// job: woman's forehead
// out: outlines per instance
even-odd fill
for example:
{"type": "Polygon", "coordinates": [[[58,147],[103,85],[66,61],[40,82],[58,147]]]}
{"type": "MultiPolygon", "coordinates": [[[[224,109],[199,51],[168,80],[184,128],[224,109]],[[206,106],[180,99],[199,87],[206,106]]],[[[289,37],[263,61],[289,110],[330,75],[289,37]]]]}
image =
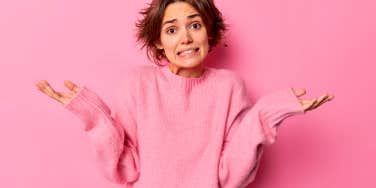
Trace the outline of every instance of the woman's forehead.
{"type": "MultiPolygon", "coordinates": [[[[175,18],[168,20],[164,20],[162,24],[162,26],[163,26],[170,23],[176,23],[178,21],[177,18],[175,18]]],[[[200,14],[198,13],[194,13],[192,14],[187,16],[187,20],[194,19],[192,18],[200,17],[200,14]]]]}
{"type": "Polygon", "coordinates": [[[192,19],[196,17],[200,17],[200,15],[198,11],[191,5],[189,3],[183,2],[176,2],[168,5],[164,13],[163,19],[162,20],[164,24],[167,21],[169,23],[176,21],[180,19],[192,19]]]}

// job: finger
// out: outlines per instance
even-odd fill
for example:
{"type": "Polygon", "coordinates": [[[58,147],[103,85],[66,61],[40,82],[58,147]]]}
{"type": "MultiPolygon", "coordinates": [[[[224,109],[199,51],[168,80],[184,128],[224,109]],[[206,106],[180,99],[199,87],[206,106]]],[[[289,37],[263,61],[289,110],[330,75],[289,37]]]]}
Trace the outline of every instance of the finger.
{"type": "Polygon", "coordinates": [[[44,81],[39,82],[39,84],[38,84],[41,91],[46,94],[50,97],[58,101],[58,102],[62,102],[60,93],[55,91],[49,84],[47,81],[43,80],[44,81]]]}
{"type": "Polygon", "coordinates": [[[60,102],[62,102],[62,98],[61,100],[62,97],[60,93],[58,92],[57,92],[50,87],[46,87],[47,92],[49,96],[56,100],[60,102]]]}
{"type": "Polygon", "coordinates": [[[313,110],[315,106],[318,102],[317,99],[312,99],[314,100],[311,100],[308,110],[313,110]]]}
{"type": "Polygon", "coordinates": [[[43,92],[43,89],[42,91],[43,87],[43,83],[42,85],[41,81],[39,81],[35,84],[38,89],[39,90],[43,92]]]}
{"type": "Polygon", "coordinates": [[[76,93],[70,92],[61,92],[61,97],[62,95],[61,100],[63,104],[65,104],[69,103],[72,99],[75,94],[76,93]]]}
{"type": "Polygon", "coordinates": [[[67,98],[68,98],[68,99],[73,97],[74,95],[75,94],[71,92],[67,93],[69,92],[61,92],[62,97],[67,98]]]}
{"type": "Polygon", "coordinates": [[[48,82],[46,82],[45,89],[54,96],[57,96],[57,92],[50,86],[48,82]]]}
{"type": "Polygon", "coordinates": [[[326,97],[320,101],[320,102],[317,106],[316,108],[329,101],[333,99],[335,97],[333,95],[327,94],[326,93],[326,97]]]}
{"type": "Polygon", "coordinates": [[[43,80],[39,81],[36,85],[40,91],[41,91],[46,94],[50,94],[50,90],[48,89],[49,85],[47,81],[43,80]]]}
{"type": "Polygon", "coordinates": [[[39,90],[43,89],[48,82],[45,80],[41,80],[35,83],[35,85],[39,88],[37,89],[41,89],[39,90]]]}
{"type": "Polygon", "coordinates": [[[329,100],[333,100],[335,98],[334,95],[330,95],[329,100]]]}
{"type": "Polygon", "coordinates": [[[321,95],[318,99],[319,103],[320,102],[327,99],[329,96],[328,94],[325,94],[321,95]]]}
{"type": "Polygon", "coordinates": [[[328,95],[323,95],[317,99],[317,103],[314,105],[312,109],[315,109],[320,106],[325,102],[328,97],[328,95]]]}
{"type": "Polygon", "coordinates": [[[70,90],[76,93],[80,92],[79,91],[79,87],[75,84],[72,82],[68,80],[65,80],[64,83],[65,86],[70,90]]]}
{"type": "Polygon", "coordinates": [[[301,100],[302,106],[303,104],[304,111],[308,111],[311,110],[312,106],[316,103],[316,100],[315,99],[311,100],[313,99],[309,100],[301,100]]]}
{"type": "Polygon", "coordinates": [[[312,110],[320,106],[326,102],[327,102],[334,99],[334,96],[329,94],[325,94],[315,99],[302,100],[300,101],[303,106],[306,112],[307,111],[312,110]]]}
{"type": "Polygon", "coordinates": [[[306,94],[306,90],[303,88],[292,88],[294,92],[294,94],[298,97],[302,96],[306,94]]]}

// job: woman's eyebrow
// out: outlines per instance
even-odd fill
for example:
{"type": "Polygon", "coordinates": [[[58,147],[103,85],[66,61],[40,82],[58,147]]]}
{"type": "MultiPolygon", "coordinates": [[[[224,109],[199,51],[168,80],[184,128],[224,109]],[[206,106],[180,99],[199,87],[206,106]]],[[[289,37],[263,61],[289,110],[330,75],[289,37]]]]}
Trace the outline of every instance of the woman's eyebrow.
{"type": "Polygon", "coordinates": [[[190,19],[197,17],[200,17],[200,14],[196,13],[197,14],[193,14],[186,17],[190,19]]]}
{"type": "MultiPolygon", "coordinates": [[[[200,17],[200,14],[196,13],[197,14],[193,14],[186,17],[189,19],[192,19],[196,17],[200,17]]],[[[173,20],[168,20],[163,23],[162,26],[164,26],[164,25],[169,23],[173,23],[177,21],[177,19],[171,19],[173,20]]]]}

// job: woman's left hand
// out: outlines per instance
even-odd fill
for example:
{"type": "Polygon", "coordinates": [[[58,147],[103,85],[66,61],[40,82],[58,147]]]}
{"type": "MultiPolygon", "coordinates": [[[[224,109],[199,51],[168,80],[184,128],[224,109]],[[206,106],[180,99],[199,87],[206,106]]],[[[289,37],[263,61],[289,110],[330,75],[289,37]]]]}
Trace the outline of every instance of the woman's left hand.
{"type": "MultiPolygon", "coordinates": [[[[299,99],[299,101],[302,105],[303,107],[305,112],[311,110],[315,109],[325,103],[335,98],[333,97],[335,96],[326,93],[317,98],[309,99],[299,99]]],[[[296,89],[297,88],[292,88],[294,92],[297,97],[300,97],[306,94],[306,90],[302,88],[296,89]]]]}

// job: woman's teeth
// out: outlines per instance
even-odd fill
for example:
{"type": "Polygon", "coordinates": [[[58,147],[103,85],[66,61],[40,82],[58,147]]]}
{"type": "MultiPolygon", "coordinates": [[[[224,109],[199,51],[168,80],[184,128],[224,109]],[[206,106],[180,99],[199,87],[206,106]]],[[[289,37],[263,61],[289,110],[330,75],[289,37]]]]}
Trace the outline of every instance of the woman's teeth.
{"type": "Polygon", "coordinates": [[[200,48],[197,48],[193,49],[187,50],[180,52],[178,52],[178,56],[179,55],[191,54],[198,51],[199,49],[200,48]]]}

